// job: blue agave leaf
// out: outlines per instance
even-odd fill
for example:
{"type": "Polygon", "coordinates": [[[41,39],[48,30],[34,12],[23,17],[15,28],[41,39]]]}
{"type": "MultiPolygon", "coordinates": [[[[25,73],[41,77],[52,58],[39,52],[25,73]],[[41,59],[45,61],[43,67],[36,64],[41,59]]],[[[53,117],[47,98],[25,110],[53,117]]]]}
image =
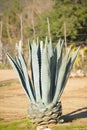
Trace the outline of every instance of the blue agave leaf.
{"type": "Polygon", "coordinates": [[[51,81],[50,86],[50,100],[52,101],[54,95],[55,85],[55,80],[56,66],[56,52],[53,47],[51,37],[48,45],[47,43],[48,47],[47,45],[48,58],[50,67],[50,83],[51,81]]]}
{"type": "Polygon", "coordinates": [[[52,95],[53,91],[53,86],[54,82],[53,78],[54,74],[54,62],[53,64],[54,60],[53,49],[52,41],[50,37],[50,40],[48,44],[47,45],[48,58],[49,62],[50,67],[49,65],[50,69],[50,83],[51,81],[50,86],[50,100],[52,100],[52,99],[53,95],[52,97],[53,93],[52,95]]]}
{"type": "Polygon", "coordinates": [[[41,101],[41,92],[39,79],[40,75],[38,74],[40,74],[39,67],[38,52],[38,47],[35,42],[33,42],[32,47],[32,66],[33,70],[34,84],[36,96],[36,101],[39,102],[41,101]]]}
{"type": "Polygon", "coordinates": [[[31,72],[32,82],[34,87],[34,78],[33,74],[32,61],[32,48],[30,43],[28,39],[29,52],[29,60],[31,72]]]}
{"type": "Polygon", "coordinates": [[[22,66],[19,58],[17,57],[15,57],[15,61],[18,66],[21,70],[22,72],[22,66]]]}
{"type": "Polygon", "coordinates": [[[41,84],[42,96],[42,100],[45,105],[49,104],[50,100],[50,67],[48,59],[47,47],[46,44],[43,50],[42,55],[41,68],[41,84]]]}
{"type": "Polygon", "coordinates": [[[51,79],[50,83],[51,81],[50,86],[50,97],[52,101],[54,95],[55,89],[55,81],[56,67],[56,60],[53,55],[50,59],[50,81],[51,79]]]}
{"type": "Polygon", "coordinates": [[[28,74],[28,73],[25,61],[23,56],[21,52],[19,50],[19,57],[22,67],[22,68],[25,78],[27,88],[30,94],[32,99],[35,97],[33,89],[30,78],[28,74]]]}
{"type": "Polygon", "coordinates": [[[61,54],[61,40],[59,40],[56,46],[57,50],[57,60],[58,60],[61,54]]]}
{"type": "Polygon", "coordinates": [[[42,55],[40,43],[38,45],[37,53],[39,66],[39,80],[40,92],[41,97],[42,97],[41,84],[41,60],[42,56],[41,58],[42,55]]]}
{"type": "Polygon", "coordinates": [[[56,73],[55,82],[55,86],[57,86],[57,82],[60,68],[61,67],[62,59],[62,55],[64,43],[63,40],[61,45],[61,40],[59,40],[56,46],[57,56],[57,60],[56,69],[56,73]]]}
{"type": "MultiPolygon", "coordinates": [[[[73,66],[72,62],[73,64],[75,60],[78,53],[80,49],[80,46],[73,54],[73,56],[71,58],[71,63],[73,66]]],[[[71,66],[71,68],[72,68],[72,67],[71,66]]]]}
{"type": "Polygon", "coordinates": [[[68,61],[66,68],[64,79],[62,83],[62,86],[58,99],[59,100],[62,94],[65,87],[67,81],[70,74],[70,72],[72,68],[76,58],[79,50],[81,48],[78,48],[73,54],[72,56],[68,61]]]}
{"type": "Polygon", "coordinates": [[[65,72],[67,64],[68,57],[71,49],[71,47],[66,54],[62,62],[59,72],[57,83],[56,89],[53,101],[53,104],[56,104],[58,100],[59,95],[61,90],[63,79],[64,81],[65,72]]]}
{"type": "MultiPolygon", "coordinates": [[[[59,40],[56,46],[57,52],[57,61],[59,59],[63,51],[64,41],[60,39],[59,40]]],[[[61,58],[62,60],[62,57],[61,58]]]]}
{"type": "Polygon", "coordinates": [[[13,68],[17,74],[20,82],[28,97],[29,99],[30,97],[30,99],[34,104],[35,102],[35,100],[33,95],[31,95],[27,88],[26,83],[27,82],[23,79],[25,79],[23,74],[20,68],[16,63],[14,59],[8,54],[7,53],[7,57],[13,68]],[[32,99],[32,97],[33,97],[33,98],[32,99]]]}
{"type": "Polygon", "coordinates": [[[19,58],[16,57],[14,60],[20,71],[25,81],[25,77],[23,72],[21,63],[19,58]]]}
{"type": "Polygon", "coordinates": [[[45,42],[45,47],[49,46],[48,45],[48,37],[46,35],[45,42]]]}
{"type": "Polygon", "coordinates": [[[50,37],[50,41],[47,45],[48,57],[48,58],[50,62],[50,58],[53,56],[53,47],[51,38],[50,37]]]}
{"type": "Polygon", "coordinates": [[[56,69],[57,57],[57,50],[55,48],[54,50],[53,54],[54,53],[51,59],[50,60],[50,67],[51,77],[51,81],[52,95],[52,101],[53,99],[56,87],[55,84],[56,73],[56,69]]]}

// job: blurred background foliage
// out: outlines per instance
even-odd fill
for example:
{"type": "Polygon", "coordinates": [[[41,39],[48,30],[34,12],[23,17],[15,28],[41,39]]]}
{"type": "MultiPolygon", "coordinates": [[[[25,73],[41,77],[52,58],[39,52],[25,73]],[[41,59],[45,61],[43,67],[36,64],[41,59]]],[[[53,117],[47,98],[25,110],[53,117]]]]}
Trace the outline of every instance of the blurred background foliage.
{"type": "MultiPolygon", "coordinates": [[[[0,21],[2,24],[2,26],[0,26],[0,35],[1,35],[0,39],[2,43],[3,47],[3,52],[9,51],[11,54],[15,53],[15,49],[14,48],[16,44],[21,38],[21,30],[22,32],[23,39],[24,43],[23,45],[25,52],[27,49],[27,45],[26,43],[28,38],[32,41],[33,38],[39,37],[42,41],[48,34],[48,29],[47,18],[49,19],[50,27],[50,33],[54,43],[60,38],[64,39],[65,37],[65,32],[66,30],[66,40],[67,46],[71,46],[72,45],[74,49],[80,45],[81,46],[81,50],[80,53],[82,53],[82,51],[85,51],[84,56],[84,61],[87,61],[87,49],[83,49],[86,48],[87,48],[87,0],[40,0],[0,0],[0,21]],[[65,24],[65,31],[64,29],[64,23],[65,24]],[[22,26],[21,28],[21,24],[22,22],[22,26]],[[22,31],[21,29],[22,27],[22,31]]],[[[83,63],[82,62],[81,58],[81,54],[79,54],[80,56],[79,61],[76,62],[80,65],[75,65],[77,66],[81,66],[78,68],[81,68],[83,63]]],[[[6,62],[6,59],[4,53],[3,54],[3,61],[6,62]]]]}

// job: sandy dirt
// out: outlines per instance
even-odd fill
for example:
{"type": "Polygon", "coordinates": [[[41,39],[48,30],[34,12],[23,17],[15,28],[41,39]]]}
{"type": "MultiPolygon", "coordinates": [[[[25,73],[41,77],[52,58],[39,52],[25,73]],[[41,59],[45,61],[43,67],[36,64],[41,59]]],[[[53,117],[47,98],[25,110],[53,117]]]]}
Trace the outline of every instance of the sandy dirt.
{"type": "MultiPolygon", "coordinates": [[[[87,77],[82,77],[84,78],[71,78],[69,79],[63,94],[61,98],[62,105],[63,109],[63,117],[66,123],[63,124],[70,124],[72,123],[74,125],[87,125],[87,77]]],[[[27,117],[27,111],[28,105],[29,103],[27,98],[24,92],[24,91],[20,85],[15,83],[12,85],[8,85],[4,87],[0,87],[0,119],[3,119],[5,121],[10,121],[20,119],[27,117]]],[[[13,70],[0,70],[0,82],[10,80],[16,79],[14,80],[17,81],[17,78],[13,70]]]]}
{"type": "Polygon", "coordinates": [[[0,81],[10,80],[8,79],[12,80],[10,79],[16,79],[17,77],[14,71],[12,70],[0,70],[0,81]]]}

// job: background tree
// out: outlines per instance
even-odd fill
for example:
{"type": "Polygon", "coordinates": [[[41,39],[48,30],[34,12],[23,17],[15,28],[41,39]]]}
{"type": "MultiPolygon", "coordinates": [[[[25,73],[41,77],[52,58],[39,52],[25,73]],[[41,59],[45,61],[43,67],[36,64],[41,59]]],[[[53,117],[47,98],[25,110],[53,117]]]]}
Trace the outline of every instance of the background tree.
{"type": "MultiPolygon", "coordinates": [[[[51,34],[51,36],[54,42],[60,38],[64,38],[65,33],[64,32],[66,32],[66,42],[69,43],[80,43],[83,45],[85,45],[81,43],[87,43],[87,0],[72,0],[74,1],[68,0],[43,0],[36,0],[38,1],[32,0],[25,0],[27,1],[21,0],[13,0],[15,1],[10,0],[6,1],[4,0],[0,0],[0,21],[4,22],[3,23],[2,36],[3,47],[8,50],[12,51],[12,54],[14,49],[15,43],[19,41],[21,37],[21,25],[20,16],[22,16],[22,21],[23,27],[22,32],[23,30],[23,38],[26,44],[28,38],[31,40],[35,37],[39,36],[43,41],[44,37],[48,35],[48,28],[47,21],[47,17],[49,18],[51,34]],[[67,30],[65,31],[64,31],[64,27],[67,30]]],[[[27,47],[24,47],[24,49],[27,49],[27,47]]],[[[24,46],[26,45],[25,43],[24,46]]]]}
{"type": "Polygon", "coordinates": [[[87,39],[87,1],[85,0],[72,0],[74,1],[68,0],[54,0],[55,2],[53,16],[51,15],[52,16],[50,21],[52,21],[52,25],[53,25],[52,29],[52,33],[55,38],[55,36],[56,34],[56,37],[61,36],[61,37],[64,36],[63,33],[64,30],[63,25],[65,21],[66,24],[67,40],[69,40],[69,42],[73,40],[74,41],[86,41],[87,39]]]}

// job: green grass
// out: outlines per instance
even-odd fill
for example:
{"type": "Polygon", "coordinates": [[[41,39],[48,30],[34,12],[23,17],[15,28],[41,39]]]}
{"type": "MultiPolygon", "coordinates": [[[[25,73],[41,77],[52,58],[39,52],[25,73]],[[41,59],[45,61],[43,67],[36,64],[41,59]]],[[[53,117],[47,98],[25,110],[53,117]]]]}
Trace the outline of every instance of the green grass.
{"type": "Polygon", "coordinates": [[[87,128],[84,126],[60,126],[53,128],[53,130],[87,130],[87,128]]]}
{"type": "MultiPolygon", "coordinates": [[[[0,120],[0,130],[36,130],[36,128],[37,126],[30,123],[28,119],[24,119],[20,120],[11,122],[5,122],[4,120],[0,120]]],[[[87,130],[86,126],[73,126],[69,125],[71,126],[60,125],[56,125],[52,127],[52,130],[87,130]]]]}
{"type": "Polygon", "coordinates": [[[0,130],[36,130],[36,126],[31,124],[28,119],[24,119],[20,120],[12,122],[6,122],[0,121],[0,130]]]}
{"type": "Polygon", "coordinates": [[[2,87],[11,86],[15,84],[19,84],[18,80],[10,79],[12,80],[2,81],[0,83],[0,87],[2,87]]]}

